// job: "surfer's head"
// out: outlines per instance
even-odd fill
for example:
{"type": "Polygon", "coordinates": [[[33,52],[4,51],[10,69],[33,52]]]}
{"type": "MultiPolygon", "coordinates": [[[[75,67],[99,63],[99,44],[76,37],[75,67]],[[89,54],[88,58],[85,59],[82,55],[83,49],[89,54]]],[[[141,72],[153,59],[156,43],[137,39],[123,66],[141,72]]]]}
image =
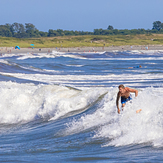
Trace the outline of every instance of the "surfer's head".
{"type": "Polygon", "coordinates": [[[120,92],[123,93],[125,88],[125,86],[121,84],[122,85],[118,85],[120,86],[118,87],[120,92]]]}

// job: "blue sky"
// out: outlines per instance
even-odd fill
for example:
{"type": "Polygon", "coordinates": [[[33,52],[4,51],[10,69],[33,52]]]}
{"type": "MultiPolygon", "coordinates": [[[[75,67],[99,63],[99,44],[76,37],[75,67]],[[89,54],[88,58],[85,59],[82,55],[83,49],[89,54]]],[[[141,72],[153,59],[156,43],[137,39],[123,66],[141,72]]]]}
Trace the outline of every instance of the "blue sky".
{"type": "Polygon", "coordinates": [[[153,22],[158,20],[163,22],[163,0],[0,0],[0,7],[1,5],[0,14],[0,25],[8,23],[13,24],[14,22],[21,23],[25,25],[25,23],[30,23],[34,24],[37,29],[41,31],[47,31],[50,29],[56,29],[84,31],[92,31],[99,28],[106,29],[110,25],[117,29],[136,29],[141,28],[148,29],[152,29],[153,22]]]}

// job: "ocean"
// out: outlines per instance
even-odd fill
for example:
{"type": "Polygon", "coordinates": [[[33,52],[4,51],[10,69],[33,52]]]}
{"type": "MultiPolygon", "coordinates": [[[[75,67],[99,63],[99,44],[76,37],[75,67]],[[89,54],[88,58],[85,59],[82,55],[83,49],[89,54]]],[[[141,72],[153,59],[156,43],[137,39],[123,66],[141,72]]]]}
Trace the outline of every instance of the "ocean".
{"type": "Polygon", "coordinates": [[[1,54],[0,59],[0,158],[0,162],[93,162],[97,163],[110,162],[163,162],[163,51],[155,50],[144,50],[136,51],[118,51],[95,53],[64,53],[53,51],[50,53],[29,53],[1,54]],[[138,98],[132,92],[132,101],[128,102],[123,111],[119,114],[117,113],[116,102],[119,84],[138,90],[138,98]],[[140,113],[136,114],[137,109],[143,109],[140,113]],[[140,64],[143,67],[139,68],[140,64]]]}

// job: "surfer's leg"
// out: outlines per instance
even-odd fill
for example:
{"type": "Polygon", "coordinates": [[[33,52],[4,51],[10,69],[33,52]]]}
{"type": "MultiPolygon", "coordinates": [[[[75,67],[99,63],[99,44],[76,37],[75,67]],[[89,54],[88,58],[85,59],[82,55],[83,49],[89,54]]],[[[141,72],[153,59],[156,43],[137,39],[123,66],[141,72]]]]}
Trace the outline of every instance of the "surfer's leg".
{"type": "Polygon", "coordinates": [[[123,110],[123,109],[126,103],[122,103],[122,112],[123,110]]]}

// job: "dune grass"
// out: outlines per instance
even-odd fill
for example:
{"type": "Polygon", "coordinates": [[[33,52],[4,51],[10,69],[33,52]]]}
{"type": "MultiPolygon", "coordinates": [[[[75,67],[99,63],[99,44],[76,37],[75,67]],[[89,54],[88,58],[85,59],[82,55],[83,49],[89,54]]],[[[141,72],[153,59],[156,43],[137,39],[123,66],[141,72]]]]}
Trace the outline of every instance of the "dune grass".
{"type": "Polygon", "coordinates": [[[13,47],[17,45],[21,47],[22,48],[26,48],[31,47],[30,44],[34,44],[35,49],[36,48],[46,48],[65,47],[98,47],[107,46],[105,47],[114,46],[134,45],[159,45],[163,44],[163,34],[154,34],[150,35],[116,35],[112,36],[94,35],[74,36],[67,36],[51,37],[31,38],[27,38],[21,39],[17,38],[5,37],[0,37],[0,47],[13,47]]]}

